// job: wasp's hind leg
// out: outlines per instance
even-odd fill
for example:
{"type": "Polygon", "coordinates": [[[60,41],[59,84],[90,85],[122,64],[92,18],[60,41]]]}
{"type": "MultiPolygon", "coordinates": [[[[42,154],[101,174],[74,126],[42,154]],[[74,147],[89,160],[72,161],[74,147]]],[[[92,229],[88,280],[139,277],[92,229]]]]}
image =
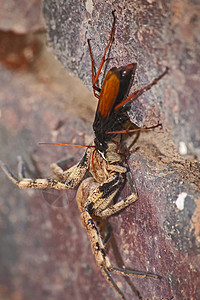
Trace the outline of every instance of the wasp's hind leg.
{"type": "Polygon", "coordinates": [[[111,58],[106,58],[106,56],[112,43],[114,38],[114,34],[115,28],[116,18],[115,11],[112,11],[113,19],[112,29],[111,32],[109,40],[104,52],[103,57],[101,61],[100,65],[97,72],[96,73],[95,62],[93,56],[91,47],[90,43],[90,39],[87,40],[88,42],[89,51],[92,65],[92,80],[93,92],[95,97],[99,98],[99,96],[96,92],[100,93],[101,91],[101,89],[96,85],[98,81],[98,79],[102,69],[105,62],[111,58]]]}

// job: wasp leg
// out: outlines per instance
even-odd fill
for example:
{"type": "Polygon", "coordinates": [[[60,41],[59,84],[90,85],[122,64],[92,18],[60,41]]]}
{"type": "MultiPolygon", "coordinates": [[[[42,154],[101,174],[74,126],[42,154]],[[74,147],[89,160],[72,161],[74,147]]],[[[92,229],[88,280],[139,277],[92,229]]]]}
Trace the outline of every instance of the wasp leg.
{"type": "Polygon", "coordinates": [[[95,68],[95,64],[91,48],[90,41],[88,38],[88,44],[89,50],[92,66],[92,80],[94,96],[98,98],[99,98],[99,95],[95,93],[97,92],[95,91],[99,91],[99,89],[96,85],[97,82],[101,71],[104,64],[109,58],[106,58],[106,55],[110,47],[112,42],[113,42],[114,33],[115,29],[115,24],[116,20],[115,11],[112,12],[113,16],[113,21],[112,28],[109,41],[104,52],[103,58],[102,59],[98,70],[96,75],[95,68]]]}
{"type": "Polygon", "coordinates": [[[115,111],[116,110],[121,107],[126,103],[130,101],[131,99],[132,101],[136,99],[140,96],[145,92],[151,89],[152,86],[156,85],[158,81],[168,73],[169,69],[168,66],[163,73],[152,81],[151,83],[138,90],[134,92],[130,95],[128,97],[115,107],[115,111]]]}

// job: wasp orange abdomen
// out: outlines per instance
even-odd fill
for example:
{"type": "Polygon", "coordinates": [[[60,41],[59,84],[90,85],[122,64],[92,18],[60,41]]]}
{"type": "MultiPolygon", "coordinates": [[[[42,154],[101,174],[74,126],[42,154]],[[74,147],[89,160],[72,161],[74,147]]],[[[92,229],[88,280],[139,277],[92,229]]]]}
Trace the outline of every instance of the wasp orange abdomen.
{"type": "Polygon", "coordinates": [[[112,68],[107,74],[103,83],[99,99],[99,101],[93,126],[96,138],[95,139],[95,144],[98,149],[104,151],[107,147],[107,143],[112,139],[115,134],[107,134],[107,131],[111,131],[122,130],[124,125],[129,118],[125,112],[129,109],[129,102],[124,105],[120,106],[120,103],[126,98],[129,91],[133,82],[136,68],[136,63],[132,63],[118,68],[116,67],[112,68]],[[115,109],[117,105],[119,108],[115,109]]]}
{"type": "Polygon", "coordinates": [[[109,71],[106,76],[103,84],[102,87],[99,99],[98,111],[101,115],[103,119],[104,119],[109,116],[110,113],[119,91],[120,85],[120,81],[118,69],[115,67],[109,71]]]}

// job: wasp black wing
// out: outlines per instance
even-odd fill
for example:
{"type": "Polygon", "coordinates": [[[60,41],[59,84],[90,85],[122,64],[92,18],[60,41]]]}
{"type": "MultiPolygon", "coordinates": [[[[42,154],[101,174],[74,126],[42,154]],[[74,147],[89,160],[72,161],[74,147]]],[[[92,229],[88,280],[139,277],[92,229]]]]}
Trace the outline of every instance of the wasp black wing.
{"type": "Polygon", "coordinates": [[[115,134],[107,134],[107,131],[113,131],[122,130],[124,125],[129,119],[129,118],[126,112],[130,109],[130,102],[128,102],[124,105],[120,107],[119,105],[127,96],[132,85],[134,78],[136,67],[136,63],[134,63],[118,68],[114,67],[108,72],[103,83],[99,99],[99,101],[93,125],[93,129],[96,137],[95,142],[97,148],[102,151],[105,151],[107,147],[107,143],[112,139],[115,134]],[[119,106],[116,110],[116,106],[119,106]]]}

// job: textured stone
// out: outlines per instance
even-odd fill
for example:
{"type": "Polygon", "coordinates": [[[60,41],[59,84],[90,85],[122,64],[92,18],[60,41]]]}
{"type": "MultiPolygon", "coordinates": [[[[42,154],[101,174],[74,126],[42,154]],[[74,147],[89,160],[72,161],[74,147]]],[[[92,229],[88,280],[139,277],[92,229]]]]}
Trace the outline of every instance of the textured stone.
{"type": "MultiPolygon", "coordinates": [[[[91,69],[86,40],[90,36],[95,58],[99,64],[104,47],[109,36],[112,19],[111,12],[116,7],[118,16],[115,43],[113,44],[111,65],[120,65],[134,61],[138,62],[137,87],[141,87],[163,71],[166,65],[170,67],[170,72],[156,87],[135,102],[130,115],[142,124],[155,124],[159,118],[165,129],[141,134],[132,150],[138,148],[131,156],[129,162],[139,195],[139,200],[119,214],[110,218],[113,234],[108,252],[113,264],[139,270],[155,272],[162,276],[162,281],[139,278],[124,279],[120,276],[115,276],[116,281],[122,288],[127,300],[138,299],[138,294],[145,299],[198,299],[200,294],[199,253],[200,243],[199,210],[200,192],[199,163],[194,160],[194,155],[198,155],[198,147],[193,147],[199,132],[199,112],[195,106],[199,104],[197,94],[199,84],[197,50],[199,46],[196,30],[199,24],[198,5],[187,2],[163,2],[158,5],[154,1],[142,2],[134,1],[122,3],[115,1],[112,6],[107,0],[104,4],[97,2],[69,2],[47,1],[43,3],[49,40],[58,58],[70,72],[79,76],[87,85],[91,85],[91,69]],[[180,157],[173,141],[179,146],[178,138],[188,146],[191,138],[190,156],[180,157]]],[[[87,234],[81,224],[80,215],[75,200],[76,192],[32,191],[19,191],[1,172],[0,177],[1,181],[0,264],[0,294],[2,299],[42,299],[73,299],[82,300],[119,299],[102,276],[92,255],[87,234]]],[[[4,63],[0,70],[0,100],[1,110],[0,129],[1,139],[0,157],[16,175],[16,156],[21,154],[28,165],[28,173],[35,178],[50,176],[49,164],[66,156],[75,160],[68,165],[79,160],[84,149],[38,145],[39,142],[66,142],[74,144],[88,144],[92,138],[92,122],[95,103],[78,83],[65,76],[65,72],[49,59],[47,53],[42,54],[42,44],[34,55],[31,67],[17,69],[4,63]]],[[[125,196],[131,192],[127,185],[120,196],[125,196]]]]}

